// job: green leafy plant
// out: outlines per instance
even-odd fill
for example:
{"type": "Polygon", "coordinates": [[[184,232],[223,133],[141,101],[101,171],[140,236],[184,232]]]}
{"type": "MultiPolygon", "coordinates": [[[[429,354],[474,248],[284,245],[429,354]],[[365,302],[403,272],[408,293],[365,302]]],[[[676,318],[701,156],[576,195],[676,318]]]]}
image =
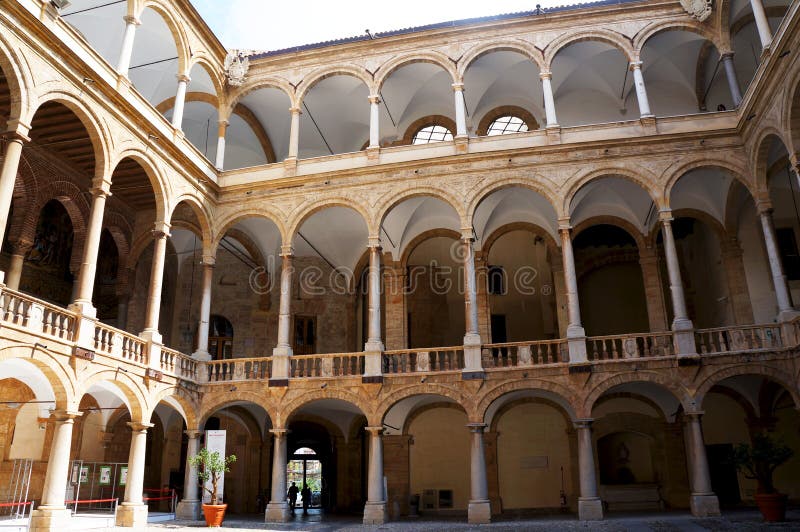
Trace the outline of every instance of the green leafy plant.
{"type": "Polygon", "coordinates": [[[752,436],[752,444],[740,444],[734,447],[730,457],[730,462],[734,464],[739,471],[743,472],[746,478],[757,480],[758,484],[757,493],[762,494],[778,493],[773,484],[773,474],[776,469],[790,459],[794,453],[792,449],[762,433],[752,436]]]}
{"type": "Polygon", "coordinates": [[[230,465],[236,461],[236,455],[230,455],[223,458],[217,451],[209,452],[207,448],[203,448],[193,457],[188,460],[190,466],[196,468],[198,472],[198,477],[201,487],[211,495],[211,505],[218,505],[218,483],[221,476],[230,471],[230,465]],[[211,484],[211,489],[207,488],[204,484],[210,480],[211,484]]]}

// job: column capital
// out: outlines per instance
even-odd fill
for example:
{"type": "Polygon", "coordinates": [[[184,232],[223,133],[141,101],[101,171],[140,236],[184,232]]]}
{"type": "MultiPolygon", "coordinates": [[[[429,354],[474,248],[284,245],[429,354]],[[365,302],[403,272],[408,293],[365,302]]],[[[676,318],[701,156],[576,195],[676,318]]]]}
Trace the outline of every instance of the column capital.
{"type": "Polygon", "coordinates": [[[123,19],[127,25],[132,25],[137,26],[141,25],[141,20],[138,18],[134,16],[127,15],[123,17],[123,19]]]}
{"type": "Polygon", "coordinates": [[[25,126],[20,123],[15,128],[9,129],[2,134],[2,138],[10,142],[17,142],[25,144],[31,141],[31,138],[27,135],[30,130],[30,126],[25,126]]]}
{"type": "Polygon", "coordinates": [[[570,232],[573,228],[570,217],[562,217],[557,219],[558,227],[558,232],[570,232]]]}
{"type": "Polygon", "coordinates": [[[591,429],[594,419],[590,418],[585,418],[581,419],[578,419],[573,422],[574,427],[577,429],[591,429]]]}
{"type": "Polygon", "coordinates": [[[473,227],[462,227],[460,231],[461,233],[461,240],[465,242],[473,242],[476,240],[474,231],[473,227]]]}
{"type": "Polygon", "coordinates": [[[366,426],[365,429],[368,432],[373,436],[380,436],[385,428],[382,426],[366,426]]]}
{"type": "Polygon", "coordinates": [[[473,423],[469,423],[465,426],[473,433],[483,433],[488,426],[486,423],[479,422],[475,422],[473,423]]]}
{"type": "Polygon", "coordinates": [[[464,91],[464,83],[462,82],[456,82],[458,83],[453,83],[451,86],[454,92],[464,91]]]}
{"type": "Polygon", "coordinates": [[[67,409],[63,410],[54,410],[50,412],[50,419],[57,422],[68,423],[72,423],[74,419],[83,415],[83,413],[77,410],[70,410],[67,409]]]}
{"type": "Polygon", "coordinates": [[[33,246],[34,242],[24,238],[20,238],[8,241],[12,251],[12,254],[26,254],[33,246]]]}
{"type": "Polygon", "coordinates": [[[552,72],[549,70],[544,70],[540,71],[539,76],[540,80],[545,80],[545,79],[549,80],[552,79],[552,72]]]}
{"type": "Polygon", "coordinates": [[[188,84],[191,82],[191,78],[188,74],[184,74],[182,73],[180,74],[176,74],[176,77],[179,83],[184,82],[188,84]]]}
{"type": "Polygon", "coordinates": [[[292,245],[290,244],[285,244],[287,245],[282,245],[280,249],[280,256],[286,258],[290,258],[290,259],[294,257],[294,250],[292,245]]]}
{"type": "Polygon", "coordinates": [[[771,200],[757,200],[756,205],[757,211],[759,215],[771,215],[774,209],[771,200]]]}
{"type": "Polygon", "coordinates": [[[368,101],[372,104],[379,104],[381,103],[381,99],[379,95],[369,95],[368,97],[368,101]]]}
{"type": "Polygon", "coordinates": [[[214,268],[216,263],[216,259],[215,256],[211,255],[203,255],[201,263],[204,267],[213,268],[214,268]]]}
{"type": "Polygon", "coordinates": [[[659,210],[659,220],[663,223],[671,223],[674,219],[672,214],[672,210],[668,208],[663,209],[659,210]]]}
{"type": "Polygon", "coordinates": [[[218,123],[218,127],[221,128],[227,128],[230,124],[231,123],[227,120],[219,120],[218,123]]]}
{"type": "Polygon", "coordinates": [[[721,51],[720,52],[720,59],[723,60],[729,59],[733,59],[734,55],[734,51],[730,50],[723,50],[721,51]]]}
{"type": "Polygon", "coordinates": [[[145,432],[151,428],[155,425],[151,423],[140,422],[129,422],[125,424],[134,432],[145,432]]]}
{"type": "Polygon", "coordinates": [[[289,112],[290,110],[290,114],[295,114],[299,115],[302,114],[302,111],[300,107],[290,107],[289,112]]]}
{"type": "Polygon", "coordinates": [[[170,237],[170,231],[171,225],[162,221],[158,221],[160,222],[155,222],[154,227],[152,233],[155,239],[166,238],[170,237]]]}
{"type": "Polygon", "coordinates": [[[644,63],[640,60],[636,60],[638,61],[631,61],[629,64],[629,70],[631,71],[636,70],[640,70],[643,64],[644,63]]]}
{"type": "Polygon", "coordinates": [[[186,430],[185,429],[184,434],[186,434],[189,439],[196,439],[203,435],[204,431],[198,429],[194,429],[192,430],[186,430]]]}
{"type": "Polygon", "coordinates": [[[269,432],[273,434],[273,436],[277,439],[285,437],[289,434],[290,430],[283,428],[279,428],[281,429],[269,429],[269,432]]]}
{"type": "Polygon", "coordinates": [[[95,197],[104,196],[102,197],[107,198],[113,195],[110,190],[111,188],[111,183],[104,178],[100,178],[93,181],[93,184],[90,193],[95,197]]]}
{"type": "Polygon", "coordinates": [[[699,422],[705,412],[701,410],[697,410],[699,411],[690,411],[684,412],[684,417],[687,421],[691,421],[692,422],[697,421],[699,422]]]}
{"type": "Polygon", "coordinates": [[[376,250],[380,251],[382,249],[382,245],[380,237],[369,237],[367,247],[371,250],[376,250]]]}

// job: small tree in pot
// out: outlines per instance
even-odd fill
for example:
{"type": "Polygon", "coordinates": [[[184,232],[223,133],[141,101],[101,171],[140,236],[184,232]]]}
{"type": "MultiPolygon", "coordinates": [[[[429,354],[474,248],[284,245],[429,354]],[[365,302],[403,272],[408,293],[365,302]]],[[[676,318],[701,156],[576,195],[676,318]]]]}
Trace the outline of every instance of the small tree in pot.
{"type": "Polygon", "coordinates": [[[223,458],[217,451],[209,452],[207,448],[203,448],[198,454],[188,460],[190,467],[196,468],[201,487],[210,494],[210,504],[203,504],[203,510],[207,526],[220,527],[228,504],[219,504],[218,483],[223,474],[230,471],[230,465],[237,460],[235,454],[223,458]],[[210,481],[212,488],[207,488],[205,484],[210,481]]]}
{"type": "Polygon", "coordinates": [[[766,522],[775,522],[785,520],[787,496],[778,492],[774,487],[773,474],[776,469],[790,459],[794,453],[792,449],[763,433],[757,433],[752,438],[752,444],[741,444],[734,447],[731,456],[731,461],[746,478],[756,480],[758,484],[755,500],[766,522]]]}

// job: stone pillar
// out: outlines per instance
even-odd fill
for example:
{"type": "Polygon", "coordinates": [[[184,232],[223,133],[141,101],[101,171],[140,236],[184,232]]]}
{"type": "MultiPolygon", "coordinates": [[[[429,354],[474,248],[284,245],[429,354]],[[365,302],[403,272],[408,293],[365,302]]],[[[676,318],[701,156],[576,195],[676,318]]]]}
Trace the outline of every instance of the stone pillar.
{"type": "Polygon", "coordinates": [[[93,200],[83,253],[83,259],[79,273],[77,287],[77,297],[72,306],[73,309],[80,311],[82,315],[89,317],[96,317],[96,312],[92,300],[103,221],[106,199],[110,194],[110,183],[106,181],[99,181],[92,189],[93,200]]]}
{"type": "Polygon", "coordinates": [[[287,500],[286,472],[287,464],[287,440],[288,430],[284,429],[271,429],[270,432],[274,435],[273,454],[272,480],[271,487],[271,499],[267,506],[265,514],[265,522],[280,523],[289,521],[290,517],[290,509],[287,500]]]}
{"type": "Polygon", "coordinates": [[[666,209],[660,212],[662,227],[663,244],[665,253],[671,293],[674,317],[672,326],[676,355],[692,355],[696,354],[695,342],[692,322],[688,317],[677,252],[671,225],[672,219],[671,210],[666,209]]]}
{"type": "Polygon", "coordinates": [[[10,259],[9,269],[7,273],[5,281],[7,288],[18,291],[24,264],[25,257],[32,246],[32,243],[24,240],[20,240],[11,243],[12,251],[10,259]]]}
{"type": "Polygon", "coordinates": [[[778,322],[786,322],[791,320],[797,315],[797,311],[793,307],[786,277],[784,273],[781,258],[778,250],[771,205],[765,204],[759,204],[759,214],[765,239],[765,243],[779,311],[778,322]]]}
{"type": "Polygon", "coordinates": [[[641,118],[653,117],[650,107],[643,76],[641,69],[642,61],[630,62],[629,69],[632,71],[634,80],[634,85],[636,92],[641,118]]]}
{"type": "Polygon", "coordinates": [[[479,333],[476,282],[475,258],[473,244],[474,239],[471,228],[464,228],[462,232],[462,249],[464,276],[465,318],[466,330],[464,338],[464,351],[465,367],[463,371],[465,378],[482,378],[483,374],[481,359],[481,338],[479,333]]]}
{"type": "Polygon", "coordinates": [[[141,335],[150,342],[161,343],[161,335],[158,330],[159,322],[164,265],[165,261],[167,239],[169,238],[169,224],[162,222],[157,222],[153,231],[154,243],[154,248],[150,281],[145,318],[145,329],[141,335]]]}
{"type": "Polygon", "coordinates": [[[292,107],[290,110],[291,115],[290,130],[290,135],[288,153],[287,159],[296,160],[298,158],[299,148],[299,131],[301,110],[297,107],[292,107]]]}
{"type": "Polygon", "coordinates": [[[735,107],[739,107],[742,101],[742,96],[733,60],[733,52],[722,53],[722,59],[731,96],[735,107]]]}
{"type": "Polygon", "coordinates": [[[369,148],[380,148],[380,106],[381,100],[378,95],[369,95],[370,111],[370,125],[369,148]]]}
{"type": "Polygon", "coordinates": [[[370,438],[369,465],[368,466],[368,499],[364,510],[363,523],[366,525],[379,525],[385,523],[387,519],[386,504],[386,496],[384,488],[383,448],[382,437],[383,427],[382,426],[364,428],[369,432],[370,438]]]}
{"type": "Polygon", "coordinates": [[[364,348],[366,352],[364,378],[371,382],[380,382],[382,374],[382,353],[384,349],[381,332],[381,247],[379,238],[371,238],[369,246],[368,299],[368,338],[364,348]]]}
{"type": "Polygon", "coordinates": [[[559,228],[562,244],[562,255],[566,292],[568,321],[567,334],[570,363],[581,363],[587,361],[586,340],[586,334],[581,322],[580,305],[575,264],[570,232],[571,228],[568,219],[561,219],[559,228]]]}
{"type": "Polygon", "coordinates": [[[387,349],[407,349],[407,314],[405,300],[406,274],[400,263],[391,261],[391,257],[388,253],[385,258],[384,276],[386,328],[386,336],[385,340],[387,349]]]}
{"type": "Polygon", "coordinates": [[[766,50],[770,47],[772,40],[772,34],[765,11],[763,4],[761,0],[750,0],[759,36],[762,46],[762,50],[766,50]]]}
{"type": "Polygon", "coordinates": [[[121,49],[117,66],[117,71],[119,75],[127,77],[128,75],[135,37],[136,27],[141,24],[140,20],[132,16],[126,16],[122,18],[125,22],[125,27],[121,49]]]}
{"type": "Polygon", "coordinates": [[[639,261],[641,269],[646,300],[650,331],[668,331],[667,316],[663,294],[661,276],[658,255],[652,247],[639,248],[639,261]]]}
{"type": "Polygon", "coordinates": [[[224,169],[225,154],[226,148],[226,133],[229,122],[225,120],[218,121],[218,135],[215,168],[221,171],[224,169]]]}
{"type": "Polygon", "coordinates": [[[292,348],[290,343],[291,325],[291,314],[292,280],[294,269],[292,264],[293,256],[293,250],[291,246],[284,245],[281,250],[282,264],[280,283],[280,295],[278,329],[278,340],[277,345],[273,350],[272,375],[270,386],[284,386],[288,385],[290,358],[292,354],[292,348]]]}
{"type": "Polygon", "coordinates": [[[178,504],[176,510],[176,518],[188,520],[201,520],[201,505],[202,503],[199,491],[200,488],[197,469],[189,465],[189,460],[193,457],[197,455],[200,445],[200,438],[204,432],[198,430],[188,430],[184,432],[188,436],[187,447],[187,460],[185,472],[183,499],[178,504]]]}
{"type": "Polygon", "coordinates": [[[173,110],[172,125],[177,129],[182,129],[182,122],[184,111],[186,95],[191,78],[185,74],[177,74],[178,84],[173,110]]]}
{"type": "Polygon", "coordinates": [[[563,257],[559,256],[554,256],[549,258],[553,279],[553,289],[556,302],[556,308],[559,338],[566,338],[569,321],[568,316],[568,306],[566,298],[566,284],[563,267],[563,257]]]}
{"type": "Polygon", "coordinates": [[[601,500],[598,495],[595,464],[594,447],[592,437],[591,419],[582,419],[574,423],[577,432],[578,442],[579,474],[581,495],[578,500],[579,520],[598,520],[603,519],[603,509],[601,500]]]}
{"type": "Polygon", "coordinates": [[[491,318],[490,297],[488,293],[488,269],[487,265],[488,255],[485,251],[475,252],[476,268],[476,288],[477,302],[478,324],[478,330],[482,340],[487,342],[491,342],[491,318]]]}
{"type": "Polygon", "coordinates": [[[736,325],[752,324],[754,319],[743,261],[743,251],[735,236],[727,240],[721,242],[721,248],[722,262],[726,275],[730,302],[736,325]]]}
{"type": "Polygon", "coordinates": [[[30,141],[28,137],[18,132],[9,132],[6,138],[8,142],[2,164],[2,169],[0,172],[0,247],[4,237],[7,225],[13,193],[23,146],[23,144],[30,141]]]}
{"type": "Polygon", "coordinates": [[[203,261],[202,293],[201,297],[200,314],[198,329],[198,343],[196,352],[191,355],[195,358],[202,361],[210,361],[211,357],[208,351],[209,329],[212,289],[213,273],[215,262],[215,258],[211,256],[204,256],[203,261]]]}
{"type": "Polygon", "coordinates": [[[542,84],[546,117],[546,127],[558,127],[558,124],[551,83],[552,75],[551,71],[540,71],[540,77],[542,84]]]}
{"type": "Polygon", "coordinates": [[[124,500],[118,508],[116,518],[116,525],[122,527],[144,528],[147,524],[148,507],[143,500],[143,494],[147,436],[147,429],[154,427],[151,423],[131,422],[127,424],[131,429],[131,443],[128,464],[128,473],[125,490],[124,500]]]}
{"type": "Polygon", "coordinates": [[[455,105],[456,127],[455,136],[462,137],[467,136],[466,121],[466,109],[464,97],[464,83],[454,83],[452,86],[454,93],[455,105]]]}
{"type": "Polygon", "coordinates": [[[51,416],[54,422],[53,435],[40,506],[31,513],[30,530],[36,532],[65,530],[69,528],[71,513],[65,506],[65,491],[69,475],[71,446],[74,421],[82,413],[75,411],[62,411],[52,411],[51,416]]]}
{"type": "Polygon", "coordinates": [[[471,423],[467,425],[471,432],[470,461],[471,480],[470,485],[470,498],[468,506],[468,523],[473,524],[485,524],[491,522],[491,507],[489,498],[483,435],[486,425],[482,423],[471,423]]]}
{"type": "Polygon", "coordinates": [[[691,490],[690,505],[692,514],[697,517],[720,516],[718,500],[711,487],[711,482],[701,424],[702,412],[687,412],[684,417],[685,421],[685,432],[687,455],[690,471],[691,490]]]}

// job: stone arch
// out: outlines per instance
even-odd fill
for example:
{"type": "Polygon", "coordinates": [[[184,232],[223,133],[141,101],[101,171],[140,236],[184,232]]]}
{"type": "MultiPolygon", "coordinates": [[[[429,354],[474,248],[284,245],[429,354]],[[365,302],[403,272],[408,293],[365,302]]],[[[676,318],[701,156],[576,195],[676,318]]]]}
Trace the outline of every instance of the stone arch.
{"type": "Polygon", "coordinates": [[[490,110],[482,117],[476,130],[477,136],[486,136],[490,127],[495,120],[501,117],[508,116],[514,116],[521,119],[525,124],[529,131],[533,131],[541,128],[541,126],[532,113],[525,108],[515,105],[501,105],[490,110]]]}
{"type": "Polygon", "coordinates": [[[226,119],[233,113],[235,109],[246,96],[261,89],[272,88],[279,90],[285,93],[288,98],[292,107],[299,107],[300,101],[297,97],[295,89],[287,80],[279,77],[256,77],[247,81],[243,87],[229,96],[229,100],[226,108],[224,118],[221,114],[220,119],[226,119]]]}
{"type": "Polygon", "coordinates": [[[411,123],[407,128],[402,138],[396,145],[411,145],[417,132],[426,127],[433,126],[441,126],[448,130],[455,137],[457,130],[455,121],[448,117],[443,115],[428,115],[420,118],[411,123]]]}
{"type": "Polygon", "coordinates": [[[715,168],[729,174],[735,180],[742,184],[754,199],[758,197],[756,193],[755,184],[743,177],[749,173],[745,168],[733,162],[719,158],[710,158],[703,156],[687,161],[683,161],[667,169],[664,173],[665,179],[663,188],[661,193],[664,199],[664,208],[670,208],[672,191],[681,178],[691,171],[698,170],[705,168],[715,168]]]}
{"type": "MultiPolygon", "coordinates": [[[[601,225],[609,225],[614,226],[624,231],[635,240],[637,247],[641,250],[646,248],[646,237],[633,224],[626,220],[617,216],[609,215],[603,216],[594,216],[582,221],[573,228],[572,233],[572,240],[574,241],[580,233],[594,226],[601,225]]],[[[655,229],[656,231],[661,228],[656,224],[655,229]]]]}
{"type": "Polygon", "coordinates": [[[118,369],[107,368],[96,372],[78,382],[78,389],[77,398],[80,398],[89,392],[93,385],[103,383],[107,383],[117,388],[123,395],[132,420],[146,422],[148,418],[144,417],[148,414],[147,401],[147,393],[143,388],[140,382],[137,382],[136,376],[128,371],[121,371],[118,369]]]}
{"type": "Polygon", "coordinates": [[[605,29],[594,29],[575,33],[567,32],[562,36],[549,43],[544,52],[544,65],[545,69],[550,70],[554,59],[560,51],[572,44],[587,41],[594,41],[603,42],[612,46],[620,51],[629,62],[633,62],[635,58],[631,41],[628,37],[614,31],[605,29]]]}
{"type": "Polygon", "coordinates": [[[405,247],[401,255],[400,263],[404,269],[407,266],[411,256],[416,248],[423,242],[430,239],[440,237],[451,238],[458,242],[461,240],[462,235],[459,233],[450,229],[440,228],[428,230],[414,237],[405,247]]]}
{"type": "Polygon", "coordinates": [[[472,221],[477,210],[482,202],[494,193],[507,188],[519,187],[530,190],[542,196],[549,204],[557,216],[559,215],[557,206],[560,195],[546,185],[552,184],[548,177],[536,176],[537,179],[513,177],[491,182],[483,187],[471,191],[465,202],[465,226],[468,227],[472,225],[472,221]]]}
{"type": "Polygon", "coordinates": [[[273,426],[277,426],[273,414],[277,409],[273,402],[266,394],[245,390],[233,390],[225,389],[212,392],[204,397],[197,411],[197,428],[203,427],[209,418],[217,411],[229,405],[241,403],[252,403],[264,409],[270,422],[273,426]]]}
{"type": "Polygon", "coordinates": [[[60,104],[69,109],[79,120],[88,134],[93,148],[95,163],[95,173],[93,177],[100,179],[107,177],[110,172],[111,137],[99,116],[86,105],[81,98],[61,89],[56,89],[40,95],[25,118],[25,123],[30,124],[35,117],[38,110],[47,103],[55,103],[60,104]]]}
{"type": "Polygon", "coordinates": [[[469,49],[458,61],[458,67],[457,76],[462,80],[466,72],[474,61],[485,55],[495,52],[506,51],[511,51],[520,53],[532,61],[540,71],[544,69],[544,57],[540,49],[531,43],[525,41],[514,39],[507,39],[503,40],[487,42],[482,42],[469,49]]]}
{"type": "Polygon", "coordinates": [[[401,434],[408,435],[410,426],[411,426],[414,420],[427,411],[442,408],[448,408],[461,411],[466,415],[469,416],[469,414],[461,404],[442,401],[440,402],[430,403],[422,405],[419,405],[411,409],[406,416],[401,430],[401,434]]]}
{"type": "Polygon", "coordinates": [[[175,74],[187,73],[191,61],[192,53],[191,48],[188,43],[188,37],[186,33],[184,25],[172,11],[172,5],[158,0],[148,0],[143,3],[139,11],[139,17],[148,7],[161,16],[171,33],[178,53],[178,70],[175,74]]]}
{"type": "Polygon", "coordinates": [[[630,399],[641,402],[646,404],[660,415],[665,422],[669,421],[662,415],[664,414],[662,408],[654,401],[645,395],[631,392],[618,392],[616,393],[607,393],[600,396],[595,402],[593,406],[593,409],[605,402],[614,399],[630,399]]]}
{"type": "Polygon", "coordinates": [[[760,195],[755,198],[761,199],[762,196],[767,198],[769,197],[768,162],[770,147],[770,141],[774,138],[781,142],[785,150],[789,153],[789,144],[784,136],[783,132],[773,127],[768,127],[761,130],[757,137],[757,141],[753,143],[753,150],[751,156],[751,166],[754,170],[755,175],[756,189],[760,195]]]}
{"type": "Polygon", "coordinates": [[[169,214],[166,220],[167,224],[172,222],[172,218],[178,206],[182,203],[189,205],[200,225],[204,253],[209,253],[213,237],[211,230],[212,224],[212,216],[210,211],[204,203],[198,198],[191,194],[183,194],[173,199],[169,214]]]}
{"type": "Polygon", "coordinates": [[[0,125],[11,130],[16,130],[19,122],[29,125],[30,121],[22,119],[32,114],[28,112],[30,88],[32,84],[28,70],[24,66],[24,61],[20,60],[19,55],[15,50],[15,45],[9,42],[6,36],[0,34],[0,68],[5,76],[11,96],[8,123],[0,125]]]}
{"type": "Polygon", "coordinates": [[[319,400],[329,399],[333,399],[345,402],[359,409],[364,416],[369,420],[372,412],[369,401],[364,401],[363,398],[356,393],[345,389],[319,389],[312,392],[306,392],[282,405],[276,413],[275,426],[281,428],[286,428],[291,419],[301,408],[319,400]]]}
{"type": "Polygon", "coordinates": [[[661,33],[672,31],[684,31],[696,34],[701,37],[711,42],[718,50],[723,48],[722,43],[714,32],[708,30],[706,25],[694,19],[686,20],[670,20],[658,21],[650,24],[641,29],[633,38],[633,47],[634,53],[637,59],[649,40],[651,38],[661,33]]]}
{"type": "Polygon", "coordinates": [[[223,98],[225,97],[225,90],[224,81],[219,74],[219,69],[214,67],[212,58],[204,51],[199,50],[192,53],[188,61],[186,75],[189,75],[194,66],[200,66],[205,70],[212,82],[215,91],[218,103],[218,108],[222,107],[223,98]]]}
{"type": "Polygon", "coordinates": [[[566,217],[570,215],[573,200],[576,194],[586,185],[593,181],[601,179],[605,177],[619,177],[628,180],[642,188],[650,197],[657,207],[663,208],[664,204],[663,199],[660,195],[660,191],[654,188],[659,179],[649,171],[640,167],[633,169],[621,167],[605,167],[589,171],[572,180],[566,191],[561,209],[559,216],[566,217]]]}
{"type": "Polygon", "coordinates": [[[788,137],[790,148],[791,146],[790,154],[800,155],[800,68],[796,67],[796,71],[791,76],[791,80],[787,85],[786,94],[782,108],[783,110],[783,129],[788,137]]]}
{"type": "Polygon", "coordinates": [[[476,406],[477,422],[485,422],[488,410],[495,402],[510,393],[518,391],[533,391],[546,392],[558,399],[554,401],[559,407],[573,421],[577,419],[580,411],[579,405],[569,398],[575,397],[575,393],[562,385],[552,381],[541,379],[520,379],[503,383],[487,391],[480,399],[476,406]]]}
{"type": "Polygon", "coordinates": [[[781,369],[763,363],[751,362],[747,362],[715,371],[706,377],[696,387],[696,392],[694,396],[694,400],[699,408],[701,408],[706,395],[710,391],[712,387],[726,379],[732,377],[747,375],[758,375],[773,381],[782,386],[788,391],[791,396],[796,408],[800,409],[800,394],[795,380],[792,375],[781,369]]]}
{"type": "Polygon", "coordinates": [[[294,237],[304,223],[316,213],[331,207],[343,207],[354,211],[360,215],[367,229],[369,235],[378,234],[376,228],[372,227],[372,222],[373,218],[366,205],[363,205],[354,199],[343,196],[335,196],[333,197],[325,198],[299,205],[290,216],[290,221],[287,225],[287,235],[291,236],[285,241],[290,244],[294,237]]]}
{"type": "Polygon", "coordinates": [[[192,400],[184,389],[178,386],[175,386],[162,389],[152,397],[152,403],[148,409],[150,417],[155,413],[155,409],[162,401],[175,409],[181,416],[186,424],[187,429],[192,429],[198,427],[198,410],[196,402],[192,400]],[[175,408],[173,400],[181,409],[175,408]]]}
{"type": "Polygon", "coordinates": [[[76,408],[77,404],[76,384],[63,356],[51,352],[40,344],[10,344],[0,348],[0,362],[18,360],[30,365],[36,371],[48,382],[55,397],[56,408],[61,409],[76,408]]]}
{"type": "Polygon", "coordinates": [[[170,191],[169,182],[159,167],[147,153],[137,148],[132,148],[121,151],[113,159],[109,174],[112,175],[114,170],[124,159],[129,158],[139,164],[147,176],[154,196],[156,208],[156,221],[166,221],[168,212],[168,202],[170,191]]]}
{"type": "MultiPolygon", "coordinates": [[[[701,222],[708,226],[718,238],[721,246],[728,238],[728,233],[722,222],[704,211],[698,209],[688,208],[683,208],[672,211],[673,218],[691,218],[701,222]]],[[[655,230],[657,226],[653,228],[655,230]]]]}
{"type": "Polygon", "coordinates": [[[501,226],[484,239],[481,246],[481,250],[486,254],[490,253],[492,247],[500,237],[514,231],[526,231],[543,238],[549,254],[554,257],[561,258],[560,249],[555,239],[549,231],[542,227],[533,223],[527,222],[512,222],[501,226]]]}
{"type": "Polygon", "coordinates": [[[426,196],[441,200],[448,205],[455,211],[463,225],[467,218],[462,202],[449,192],[443,189],[430,186],[420,186],[411,188],[397,192],[393,191],[382,196],[373,208],[375,216],[373,225],[379,229],[392,209],[409,199],[426,196]]]}
{"type": "Polygon", "coordinates": [[[458,390],[439,383],[422,383],[409,386],[388,395],[375,406],[372,419],[368,417],[371,424],[381,425],[387,413],[391,410],[394,405],[407,398],[420,395],[438,395],[452,400],[461,406],[467,414],[468,419],[474,419],[475,409],[474,402],[458,390]]]}
{"type": "Polygon", "coordinates": [[[686,411],[696,410],[696,403],[688,389],[677,380],[660,372],[647,370],[643,371],[634,370],[618,374],[605,380],[594,386],[586,396],[578,412],[579,416],[583,418],[591,418],[591,413],[597,400],[607,391],[617,386],[630,383],[643,382],[651,383],[659,386],[670,392],[686,411]]]}
{"type": "Polygon", "coordinates": [[[313,72],[304,79],[297,87],[296,105],[299,106],[304,100],[309,90],[324,79],[337,75],[345,75],[353,77],[363,82],[366,86],[371,95],[374,93],[373,77],[367,70],[362,67],[353,65],[336,65],[322,68],[313,72]]]}
{"type": "Polygon", "coordinates": [[[374,76],[374,90],[373,95],[379,93],[386,81],[396,70],[413,63],[429,63],[440,67],[450,74],[453,83],[458,83],[461,78],[454,62],[447,55],[437,51],[432,50],[424,52],[413,52],[409,54],[397,56],[379,67],[374,76]]]}
{"type": "Polygon", "coordinates": [[[214,237],[211,243],[210,252],[212,255],[216,255],[220,243],[227,233],[238,223],[249,218],[263,218],[274,223],[278,229],[283,246],[292,241],[288,236],[285,226],[281,218],[271,213],[256,208],[247,210],[238,211],[219,221],[215,225],[219,228],[213,233],[214,237]]]}

